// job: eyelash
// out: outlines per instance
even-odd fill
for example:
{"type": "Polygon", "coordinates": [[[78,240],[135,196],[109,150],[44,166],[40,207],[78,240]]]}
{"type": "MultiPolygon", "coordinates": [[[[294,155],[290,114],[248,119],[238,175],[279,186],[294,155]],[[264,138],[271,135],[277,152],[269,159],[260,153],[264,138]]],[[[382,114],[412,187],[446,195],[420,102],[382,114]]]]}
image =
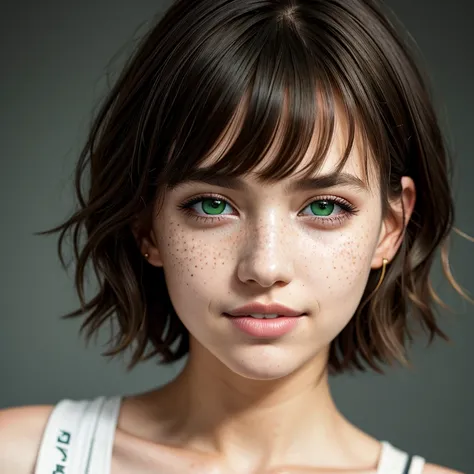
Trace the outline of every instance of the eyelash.
{"type": "MultiPolygon", "coordinates": [[[[325,217],[315,216],[306,216],[313,220],[319,221],[319,223],[330,226],[342,222],[351,216],[357,214],[358,210],[349,202],[341,198],[334,196],[321,196],[307,204],[305,208],[314,202],[325,201],[335,204],[341,208],[342,212],[334,216],[325,217]]],[[[223,216],[227,216],[228,214],[213,217],[209,216],[204,216],[196,214],[191,208],[194,205],[207,199],[213,199],[225,202],[233,207],[227,200],[220,196],[215,194],[205,194],[190,199],[182,203],[177,207],[187,215],[199,221],[208,222],[212,221],[217,222],[222,220],[223,216]]]]}

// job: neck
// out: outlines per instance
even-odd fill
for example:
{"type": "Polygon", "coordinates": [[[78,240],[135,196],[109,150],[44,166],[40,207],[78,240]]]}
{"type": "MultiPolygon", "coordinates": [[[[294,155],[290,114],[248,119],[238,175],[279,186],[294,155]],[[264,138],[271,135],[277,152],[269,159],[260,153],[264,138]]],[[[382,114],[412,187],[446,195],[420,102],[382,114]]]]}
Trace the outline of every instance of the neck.
{"type": "MultiPolygon", "coordinates": [[[[361,442],[361,434],[342,417],[336,408],[330,393],[326,368],[327,352],[316,357],[291,375],[275,380],[252,380],[236,375],[207,351],[191,351],[187,364],[182,372],[169,387],[169,399],[173,399],[178,419],[179,431],[185,433],[187,446],[224,458],[233,465],[242,464],[243,460],[250,466],[298,465],[303,458],[307,464],[335,466],[334,460],[348,459],[346,447],[356,437],[361,442]]],[[[348,463],[354,462],[353,457],[348,463]]]]}

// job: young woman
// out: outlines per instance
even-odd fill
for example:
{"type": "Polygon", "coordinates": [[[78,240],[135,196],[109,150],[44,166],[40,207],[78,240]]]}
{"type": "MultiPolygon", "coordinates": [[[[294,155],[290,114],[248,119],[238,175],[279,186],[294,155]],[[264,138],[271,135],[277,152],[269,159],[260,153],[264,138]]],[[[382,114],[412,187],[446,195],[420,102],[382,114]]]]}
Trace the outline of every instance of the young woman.
{"type": "Polygon", "coordinates": [[[340,414],[331,397],[327,376],[351,370],[382,370],[384,364],[406,361],[406,343],[419,326],[431,337],[443,336],[432,311],[437,298],[430,286],[429,273],[435,255],[453,229],[453,211],[446,149],[426,86],[408,46],[375,0],[178,0],[145,37],[100,110],[78,164],[76,186],[80,208],[68,221],[50,232],[60,231],[60,255],[66,234],[72,233],[76,260],[76,283],[82,306],[70,316],[85,316],[83,327],[91,337],[104,323],[115,322],[117,338],[108,356],[132,350],[131,366],[153,357],[167,364],[188,355],[184,371],[166,386],[134,396],[77,401],[64,400],[55,406],[18,407],[0,414],[0,471],[7,473],[66,474],[177,473],[227,474],[340,473],[418,474],[454,473],[361,432],[340,414]],[[98,279],[98,292],[89,299],[83,293],[87,266],[91,264],[98,279]]]}

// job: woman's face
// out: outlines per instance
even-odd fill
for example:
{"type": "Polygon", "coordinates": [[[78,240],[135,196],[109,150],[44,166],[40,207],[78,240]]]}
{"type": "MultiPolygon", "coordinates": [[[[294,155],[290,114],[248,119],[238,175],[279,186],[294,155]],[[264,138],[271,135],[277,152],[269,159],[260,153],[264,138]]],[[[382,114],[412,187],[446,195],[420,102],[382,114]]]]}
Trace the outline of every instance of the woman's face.
{"type": "MultiPolygon", "coordinates": [[[[380,192],[377,177],[364,180],[362,159],[355,147],[343,170],[348,179],[329,187],[285,191],[299,177],[295,175],[271,185],[262,185],[250,174],[241,178],[241,188],[236,189],[200,182],[187,182],[166,193],[163,205],[153,221],[152,236],[144,250],[150,254],[150,264],[163,266],[169,292],[174,308],[190,334],[192,351],[206,351],[235,373],[251,379],[274,379],[290,374],[312,360],[324,356],[329,345],[349,321],[359,305],[371,268],[379,268],[384,257],[392,259],[397,247],[393,234],[397,229],[382,220],[380,192]],[[279,337],[262,339],[243,333],[225,314],[244,304],[256,301],[266,304],[276,302],[305,314],[291,331],[279,337]]],[[[339,161],[345,141],[336,137],[318,176],[333,173],[339,161]]],[[[209,157],[203,166],[211,163],[213,158],[209,157]]]]}

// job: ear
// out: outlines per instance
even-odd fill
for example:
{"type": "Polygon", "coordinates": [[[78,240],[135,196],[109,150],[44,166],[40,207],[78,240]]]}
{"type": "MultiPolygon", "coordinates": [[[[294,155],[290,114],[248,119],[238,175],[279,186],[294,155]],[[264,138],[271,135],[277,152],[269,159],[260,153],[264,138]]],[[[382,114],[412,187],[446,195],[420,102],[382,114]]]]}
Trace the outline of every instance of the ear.
{"type": "Polygon", "coordinates": [[[416,199],[416,191],[414,181],[408,177],[403,177],[401,180],[402,191],[400,197],[396,200],[390,203],[390,210],[387,214],[382,223],[378,244],[372,260],[371,268],[376,269],[381,267],[383,259],[386,258],[389,262],[393,260],[403,240],[404,234],[409,221],[412,215],[416,199]]]}
{"type": "Polygon", "coordinates": [[[141,254],[146,258],[147,262],[152,265],[158,267],[162,267],[163,265],[160,252],[158,246],[158,241],[154,232],[152,228],[146,232],[143,227],[138,218],[132,226],[132,232],[134,236],[136,242],[141,254]]]}

